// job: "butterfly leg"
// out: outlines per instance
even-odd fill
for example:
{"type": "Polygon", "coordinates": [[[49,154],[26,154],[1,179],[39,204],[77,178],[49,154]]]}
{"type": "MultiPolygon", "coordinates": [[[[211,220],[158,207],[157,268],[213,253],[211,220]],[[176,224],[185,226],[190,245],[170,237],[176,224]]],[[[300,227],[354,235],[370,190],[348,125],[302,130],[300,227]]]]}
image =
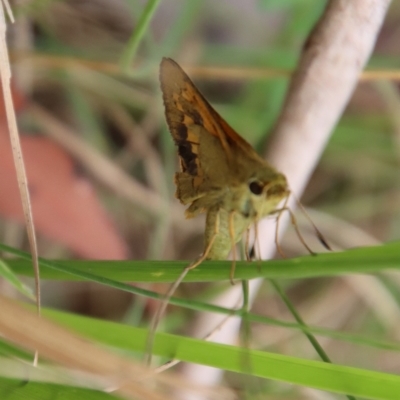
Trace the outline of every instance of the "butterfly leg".
{"type": "Polygon", "coordinates": [[[255,238],[254,242],[254,246],[256,246],[257,250],[257,252],[254,251],[256,259],[257,259],[257,267],[259,272],[261,272],[261,267],[260,263],[261,259],[261,250],[258,232],[258,222],[257,220],[254,224],[255,238]]]}
{"type": "Polygon", "coordinates": [[[287,207],[288,199],[289,201],[289,196],[287,196],[284,203],[282,208],[274,211],[274,213],[278,213],[276,225],[275,236],[275,244],[278,252],[281,256],[283,258],[287,258],[280,246],[279,241],[279,236],[278,238],[279,230],[279,224],[282,213],[284,210],[288,209],[287,207]]]}
{"type": "Polygon", "coordinates": [[[233,286],[234,284],[234,276],[236,265],[236,256],[237,258],[236,249],[235,232],[234,223],[234,219],[235,211],[231,211],[229,214],[229,233],[231,241],[232,249],[232,264],[230,272],[230,281],[233,286]]]}
{"type": "Polygon", "coordinates": [[[177,288],[189,271],[195,268],[203,262],[207,257],[213,244],[215,239],[219,232],[219,213],[217,212],[213,234],[205,250],[201,256],[195,261],[190,264],[186,267],[184,269],[177,279],[170,287],[163,299],[162,302],[153,318],[148,336],[147,337],[146,348],[145,365],[151,365],[152,350],[156,331],[161,318],[165,311],[168,305],[170,299],[177,288]]]}
{"type": "Polygon", "coordinates": [[[246,231],[245,249],[245,253],[246,261],[251,261],[251,256],[250,251],[251,253],[250,244],[250,230],[249,227],[246,231]]]}
{"type": "Polygon", "coordinates": [[[186,273],[190,270],[194,269],[195,268],[199,265],[205,260],[206,260],[212,247],[217,236],[219,232],[219,225],[220,221],[219,216],[219,212],[217,211],[215,223],[214,227],[214,231],[208,244],[203,253],[197,260],[192,263],[187,267],[186,267],[184,271],[187,270],[186,273]]]}
{"type": "MultiPolygon", "coordinates": [[[[201,339],[205,341],[208,341],[212,339],[214,335],[220,331],[227,322],[231,319],[233,315],[232,314],[228,314],[225,318],[218,323],[215,327],[204,336],[201,339]]],[[[164,364],[158,367],[154,370],[155,373],[159,373],[164,371],[176,365],[181,362],[181,360],[175,359],[168,361],[164,364]]],[[[240,305],[240,299],[235,306],[233,308],[235,311],[240,305]]]]}

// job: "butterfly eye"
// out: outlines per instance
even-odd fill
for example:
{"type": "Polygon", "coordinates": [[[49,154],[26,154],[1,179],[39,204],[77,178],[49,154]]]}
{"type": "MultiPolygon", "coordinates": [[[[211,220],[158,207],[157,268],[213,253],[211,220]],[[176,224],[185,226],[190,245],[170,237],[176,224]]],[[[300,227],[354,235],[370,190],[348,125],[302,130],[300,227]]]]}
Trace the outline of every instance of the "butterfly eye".
{"type": "Polygon", "coordinates": [[[256,195],[260,195],[263,191],[263,186],[259,183],[254,181],[249,184],[249,188],[252,193],[256,195]]]}

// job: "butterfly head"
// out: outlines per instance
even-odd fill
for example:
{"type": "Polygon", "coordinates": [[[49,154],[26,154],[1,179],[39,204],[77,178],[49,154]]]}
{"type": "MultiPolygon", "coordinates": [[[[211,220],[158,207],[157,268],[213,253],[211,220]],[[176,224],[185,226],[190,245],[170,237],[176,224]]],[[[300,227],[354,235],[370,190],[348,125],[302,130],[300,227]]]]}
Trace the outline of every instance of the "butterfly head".
{"type": "Polygon", "coordinates": [[[257,174],[249,179],[247,183],[248,193],[248,200],[245,209],[243,209],[243,214],[247,214],[251,217],[258,219],[263,217],[275,211],[276,208],[281,201],[287,198],[290,192],[288,186],[285,176],[275,171],[271,168],[265,170],[259,169],[257,174]]]}

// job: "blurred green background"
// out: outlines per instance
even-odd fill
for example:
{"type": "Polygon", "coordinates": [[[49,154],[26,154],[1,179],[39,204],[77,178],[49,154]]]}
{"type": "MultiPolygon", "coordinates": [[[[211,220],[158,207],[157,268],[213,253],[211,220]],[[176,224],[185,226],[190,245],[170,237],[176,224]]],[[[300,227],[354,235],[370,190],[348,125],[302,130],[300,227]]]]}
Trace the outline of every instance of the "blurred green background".
{"type": "MultiPolygon", "coordinates": [[[[232,126],[261,153],[281,107],[291,71],[295,68],[303,44],[327,3],[320,0],[199,1],[164,0],[157,3],[149,25],[137,36],[147,2],[134,0],[48,1],[20,2],[16,12],[16,25],[10,26],[9,39],[21,133],[26,140],[40,144],[26,145],[28,175],[37,168],[48,173],[38,173],[31,188],[41,256],[50,258],[145,259],[194,259],[202,250],[203,219],[183,221],[183,209],[174,198],[173,174],[178,168],[176,151],[166,126],[158,80],[158,66],[163,56],[171,57],[181,64],[211,103],[232,126]],[[45,143],[35,141],[45,138],[58,148],[51,147],[52,157],[47,159],[45,143]],[[207,73],[207,67],[219,67],[219,74],[207,73]],[[229,77],[232,70],[240,70],[240,77],[229,77]],[[51,125],[52,117],[59,125],[51,125]]],[[[378,75],[360,81],[309,183],[302,199],[305,206],[310,208],[313,220],[337,249],[400,239],[400,112],[400,94],[397,80],[383,80],[378,75]]],[[[319,279],[287,283],[288,292],[308,322],[337,329],[386,335],[390,338],[399,338],[399,278],[383,276],[371,281],[347,279],[319,279]]],[[[44,286],[44,303],[92,315],[146,325],[157,303],[131,300],[130,295],[92,285],[48,282],[44,286]]],[[[398,70],[400,63],[400,4],[393,1],[367,68],[373,70],[398,70]]],[[[325,345],[337,362],[394,372],[400,369],[397,355],[381,349],[360,349],[352,345],[327,341],[325,345]]],[[[255,326],[251,338],[256,349],[274,346],[275,350],[300,356],[315,356],[301,335],[265,326],[255,326]]],[[[11,211],[6,200],[13,204],[19,202],[16,192],[0,183],[0,241],[16,247],[27,247],[27,241],[18,211],[11,211]]],[[[255,305],[255,312],[286,318],[286,311],[266,284],[255,305]]],[[[223,288],[201,285],[182,286],[181,294],[188,297],[196,295],[206,299],[223,288]]],[[[170,330],[185,331],[188,311],[172,310],[165,325],[170,330]]],[[[275,392],[274,398],[309,398],[292,388],[274,384],[262,390],[275,392]]],[[[291,232],[282,244],[289,256],[305,253],[291,232]]],[[[12,168],[3,172],[1,181],[14,180],[12,168]]],[[[308,227],[300,222],[300,227],[308,239],[308,227]]],[[[243,384],[230,376],[232,386],[243,384]]]]}

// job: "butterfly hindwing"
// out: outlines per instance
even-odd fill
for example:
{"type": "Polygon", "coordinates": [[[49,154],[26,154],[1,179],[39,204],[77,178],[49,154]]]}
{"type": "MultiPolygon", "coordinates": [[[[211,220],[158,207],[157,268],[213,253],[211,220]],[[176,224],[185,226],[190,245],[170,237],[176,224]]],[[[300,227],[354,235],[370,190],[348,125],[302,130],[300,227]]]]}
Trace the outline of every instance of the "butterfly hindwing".
{"type": "MultiPolygon", "coordinates": [[[[182,164],[182,171],[175,174],[175,181],[177,188],[176,195],[183,204],[191,204],[186,214],[188,217],[192,217],[212,206],[221,198],[227,189],[230,173],[229,167],[224,150],[219,140],[215,136],[211,135],[202,127],[198,125],[193,125],[188,128],[189,136],[196,138],[196,143],[192,145],[192,150],[196,157],[196,161],[199,167],[197,175],[191,175],[182,164]]],[[[181,164],[183,163],[181,158],[181,164]]]]}

